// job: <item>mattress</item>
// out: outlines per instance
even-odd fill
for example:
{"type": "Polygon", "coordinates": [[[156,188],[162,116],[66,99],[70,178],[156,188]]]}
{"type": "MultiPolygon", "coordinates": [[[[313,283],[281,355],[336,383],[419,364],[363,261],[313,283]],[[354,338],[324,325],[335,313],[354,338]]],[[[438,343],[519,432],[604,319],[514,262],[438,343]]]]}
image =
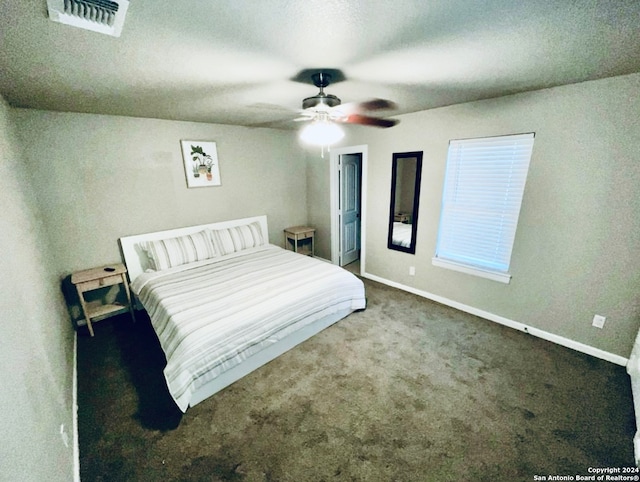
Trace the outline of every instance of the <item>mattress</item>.
{"type": "Polygon", "coordinates": [[[634,436],[634,453],[636,465],[640,466],[640,333],[638,333],[635,340],[626,368],[631,380],[632,393],[636,418],[636,426],[637,430],[634,436]]]}
{"type": "Polygon", "coordinates": [[[265,245],[224,256],[155,272],[148,272],[136,277],[131,287],[147,311],[167,359],[164,373],[169,391],[181,410],[186,411],[193,394],[220,375],[242,363],[247,359],[317,320],[345,310],[350,311],[366,308],[363,282],[343,268],[271,245],[265,245]]]}
{"type": "Polygon", "coordinates": [[[397,245],[405,247],[410,247],[411,243],[412,235],[412,225],[399,222],[394,222],[393,225],[392,241],[394,245],[397,245]]]}

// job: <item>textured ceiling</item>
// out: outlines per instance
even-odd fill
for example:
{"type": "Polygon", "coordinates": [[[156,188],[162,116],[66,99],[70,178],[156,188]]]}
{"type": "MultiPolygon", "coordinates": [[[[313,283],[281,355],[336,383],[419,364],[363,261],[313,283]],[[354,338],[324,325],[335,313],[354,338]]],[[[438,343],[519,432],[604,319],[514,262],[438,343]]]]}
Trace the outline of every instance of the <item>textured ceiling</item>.
{"type": "Polygon", "coordinates": [[[0,9],[0,92],[11,106],[63,111],[84,112],[254,126],[289,127],[302,100],[317,93],[315,86],[295,78],[303,69],[338,68],[346,78],[326,89],[348,103],[377,97],[397,102],[397,110],[383,113],[389,116],[491,97],[640,71],[640,1],[536,0],[525,2],[510,0],[355,1],[345,0],[183,0],[179,1],[131,0],[122,35],[116,38],[48,21],[46,0],[3,0],[0,9]]]}

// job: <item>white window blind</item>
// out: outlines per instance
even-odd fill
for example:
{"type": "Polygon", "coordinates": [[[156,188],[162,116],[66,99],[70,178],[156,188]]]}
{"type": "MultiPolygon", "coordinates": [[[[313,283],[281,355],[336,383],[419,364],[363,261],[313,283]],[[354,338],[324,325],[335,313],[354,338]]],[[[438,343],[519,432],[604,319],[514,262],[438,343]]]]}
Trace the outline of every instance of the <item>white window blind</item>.
{"type": "Polygon", "coordinates": [[[447,161],[440,222],[436,251],[432,264],[483,276],[508,283],[510,278],[508,273],[513,245],[534,139],[534,133],[515,135],[450,141],[447,161]]]}

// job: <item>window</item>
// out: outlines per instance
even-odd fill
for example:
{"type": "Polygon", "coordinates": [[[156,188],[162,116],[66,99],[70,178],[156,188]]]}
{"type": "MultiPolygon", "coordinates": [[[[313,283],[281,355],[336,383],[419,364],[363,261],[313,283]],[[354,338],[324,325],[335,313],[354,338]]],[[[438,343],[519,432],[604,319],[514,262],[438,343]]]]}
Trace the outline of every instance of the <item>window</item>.
{"type": "Polygon", "coordinates": [[[511,277],[508,272],[517,225],[534,139],[534,133],[526,134],[450,141],[445,176],[440,223],[435,256],[432,261],[434,265],[468,273],[507,283],[511,277]]]}

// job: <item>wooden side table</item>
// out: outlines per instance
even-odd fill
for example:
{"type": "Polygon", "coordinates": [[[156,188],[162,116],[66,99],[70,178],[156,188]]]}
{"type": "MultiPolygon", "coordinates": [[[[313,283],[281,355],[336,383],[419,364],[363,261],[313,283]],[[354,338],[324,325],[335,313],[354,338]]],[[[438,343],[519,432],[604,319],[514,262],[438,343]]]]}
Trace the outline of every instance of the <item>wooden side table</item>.
{"type": "Polygon", "coordinates": [[[285,248],[289,250],[290,242],[288,241],[292,241],[292,245],[293,251],[305,255],[314,256],[314,240],[315,228],[304,226],[295,226],[293,227],[289,227],[284,230],[285,248]]]}
{"type": "Polygon", "coordinates": [[[129,288],[126,277],[126,268],[124,264],[118,263],[110,265],[98,267],[73,273],[71,277],[71,281],[76,287],[82,308],[90,334],[93,338],[94,334],[92,320],[97,321],[126,311],[130,312],[133,321],[136,321],[129,288]],[[84,293],[96,289],[111,286],[117,284],[123,284],[127,300],[126,304],[115,303],[104,303],[100,300],[89,302],[85,300],[84,293]]]}

